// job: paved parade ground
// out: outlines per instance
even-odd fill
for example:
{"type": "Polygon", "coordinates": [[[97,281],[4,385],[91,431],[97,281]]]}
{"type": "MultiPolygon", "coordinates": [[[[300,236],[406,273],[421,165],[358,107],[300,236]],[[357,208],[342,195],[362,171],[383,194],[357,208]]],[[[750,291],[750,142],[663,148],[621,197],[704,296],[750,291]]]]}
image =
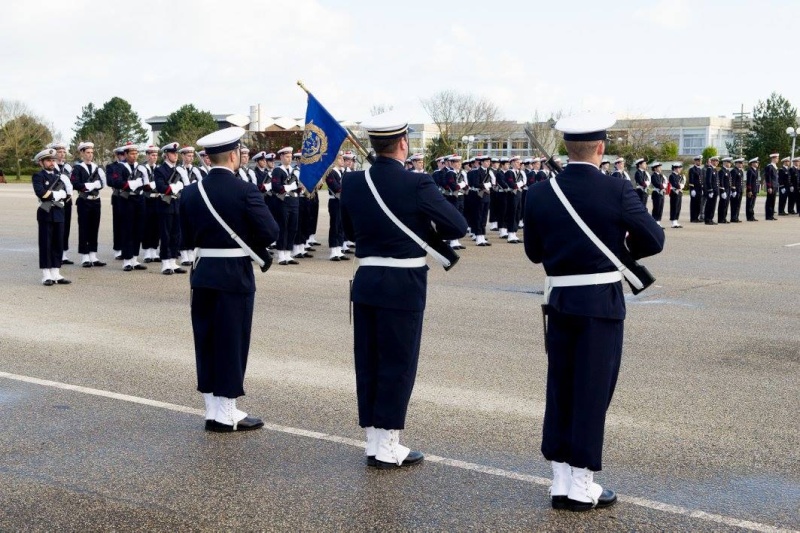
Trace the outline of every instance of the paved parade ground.
{"type": "MultiPolygon", "coordinates": [[[[42,287],[38,267],[34,194],[28,185],[0,185],[0,312],[0,417],[0,531],[116,530],[359,531],[763,531],[800,530],[800,216],[764,222],[762,198],[756,207],[758,222],[712,226],[688,223],[688,197],[682,215],[683,229],[668,229],[664,253],[642,261],[658,279],[653,287],[629,300],[621,374],[607,423],[604,469],[595,480],[619,493],[621,502],[609,509],[577,514],[551,510],[547,492],[551,471],[540,452],[546,365],[539,308],[544,271],[526,259],[522,245],[510,245],[490,232],[491,248],[477,248],[470,241],[450,273],[431,263],[419,373],[401,442],[426,454],[423,465],[396,471],[377,471],[364,466],[362,429],[358,428],[347,294],[354,262],[329,262],[327,245],[316,248],[316,257],[258,274],[250,359],[240,408],[266,420],[266,429],[237,435],[204,432],[201,397],[196,389],[187,275],[162,276],[156,263],[144,272],[124,272],[111,253],[111,209],[104,189],[99,257],[110,264],[103,268],[62,267],[72,285],[42,287]]],[[[317,239],[327,244],[327,200],[322,201],[317,239]]],[[[76,260],[77,220],[73,219],[71,258],[76,260]]]]}

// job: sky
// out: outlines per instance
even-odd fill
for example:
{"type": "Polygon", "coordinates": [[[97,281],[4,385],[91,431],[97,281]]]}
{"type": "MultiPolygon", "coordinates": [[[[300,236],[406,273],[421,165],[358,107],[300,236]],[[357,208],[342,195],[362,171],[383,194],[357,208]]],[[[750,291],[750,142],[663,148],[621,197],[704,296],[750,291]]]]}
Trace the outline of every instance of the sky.
{"type": "Polygon", "coordinates": [[[614,112],[621,117],[732,116],[743,104],[747,112],[775,91],[800,107],[800,70],[795,62],[800,44],[800,0],[651,0],[599,2],[580,0],[509,2],[444,1],[362,2],[351,0],[197,0],[147,1],[130,4],[97,0],[32,0],[5,4],[0,26],[0,98],[20,101],[55,127],[58,139],[71,140],[75,118],[89,101],[99,106],[116,95],[127,100],[142,119],[167,114],[188,103],[216,114],[248,114],[250,105],[260,104],[269,116],[304,117],[306,97],[296,83],[300,79],[339,121],[360,121],[368,117],[373,106],[391,106],[407,115],[410,122],[432,122],[420,103],[441,91],[452,90],[487,98],[498,106],[503,119],[522,121],[589,110],[614,112]]]}

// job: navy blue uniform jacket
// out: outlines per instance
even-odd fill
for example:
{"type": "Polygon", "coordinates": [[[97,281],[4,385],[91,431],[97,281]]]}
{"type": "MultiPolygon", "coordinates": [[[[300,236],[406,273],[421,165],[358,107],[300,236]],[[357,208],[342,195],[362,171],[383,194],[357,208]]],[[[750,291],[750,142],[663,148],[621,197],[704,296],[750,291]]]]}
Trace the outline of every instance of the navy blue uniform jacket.
{"type": "MultiPolygon", "coordinates": [[[[245,182],[225,168],[214,167],[202,182],[210,201],[222,219],[253,249],[264,249],[277,239],[279,229],[256,186],[250,182],[245,182]]],[[[183,244],[186,249],[201,248],[238,248],[239,246],[215,219],[207,207],[195,182],[182,190],[180,216],[183,244]]],[[[199,260],[191,275],[191,287],[213,289],[239,293],[251,293],[255,291],[253,267],[249,257],[230,258],[205,258],[199,260]]]]}
{"type": "MultiPolygon", "coordinates": [[[[631,256],[636,259],[659,253],[663,248],[665,238],[663,230],[648,213],[629,180],[611,180],[592,165],[571,163],[557,178],[559,185],[577,213],[608,248],[619,257],[625,250],[626,241],[631,256]]],[[[535,263],[542,263],[548,276],[590,274],[616,271],[615,265],[591,241],[574,221],[555,194],[549,181],[536,184],[529,189],[524,216],[525,232],[524,246],[527,256],[535,263]]],[[[599,318],[624,319],[626,312],[622,284],[618,283],[573,287],[557,287],[552,289],[549,303],[557,312],[599,318]]]]}
{"type": "MultiPolygon", "coordinates": [[[[369,172],[379,194],[389,209],[409,228],[425,240],[433,221],[444,240],[463,238],[467,229],[466,221],[453,205],[446,200],[429,174],[406,171],[401,161],[379,156],[369,172]]],[[[343,228],[347,239],[356,242],[356,257],[380,256],[402,259],[424,257],[426,252],[393,223],[384,213],[369,190],[363,171],[350,173],[342,188],[341,205],[343,228]]],[[[398,310],[421,311],[425,306],[427,267],[411,268],[372,267],[359,267],[353,286],[353,302],[398,310]]]]}

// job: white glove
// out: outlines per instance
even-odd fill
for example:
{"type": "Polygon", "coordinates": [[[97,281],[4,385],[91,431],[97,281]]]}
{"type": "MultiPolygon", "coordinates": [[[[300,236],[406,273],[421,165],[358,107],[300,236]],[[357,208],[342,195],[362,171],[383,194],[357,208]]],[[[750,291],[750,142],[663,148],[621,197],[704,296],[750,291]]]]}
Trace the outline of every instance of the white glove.
{"type": "Polygon", "coordinates": [[[139,178],[132,180],[128,180],[128,186],[130,190],[135,190],[143,186],[143,180],[140,178],[139,178]]]}
{"type": "Polygon", "coordinates": [[[790,192],[794,192],[794,187],[791,187],[789,188],[790,192]]]}
{"type": "Polygon", "coordinates": [[[733,198],[736,198],[738,193],[735,191],[734,190],[731,194],[732,199],[733,198]]]}
{"type": "Polygon", "coordinates": [[[714,193],[712,192],[711,191],[708,195],[709,198],[712,199],[714,198],[714,193]]]}
{"type": "Polygon", "coordinates": [[[58,190],[60,191],[54,191],[52,192],[52,196],[53,200],[58,201],[62,200],[66,198],[66,192],[62,190],[58,190]]]}
{"type": "Polygon", "coordinates": [[[786,191],[785,187],[784,187],[780,189],[780,193],[783,194],[787,193],[786,192],[786,191]]]}
{"type": "Polygon", "coordinates": [[[723,199],[727,199],[727,194],[726,192],[722,192],[721,194],[721,198],[723,199]]]}
{"type": "Polygon", "coordinates": [[[103,187],[103,183],[100,179],[93,181],[93,188],[94,190],[98,190],[102,188],[103,187]]]}
{"type": "Polygon", "coordinates": [[[173,194],[177,194],[184,188],[184,184],[182,182],[178,181],[175,183],[170,185],[173,194]]]}
{"type": "Polygon", "coordinates": [[[693,190],[690,192],[690,196],[692,197],[696,197],[696,192],[697,191],[693,190]]]}
{"type": "Polygon", "coordinates": [[[93,191],[94,190],[98,188],[96,185],[96,182],[86,182],[84,185],[85,188],[87,192],[93,191]]]}

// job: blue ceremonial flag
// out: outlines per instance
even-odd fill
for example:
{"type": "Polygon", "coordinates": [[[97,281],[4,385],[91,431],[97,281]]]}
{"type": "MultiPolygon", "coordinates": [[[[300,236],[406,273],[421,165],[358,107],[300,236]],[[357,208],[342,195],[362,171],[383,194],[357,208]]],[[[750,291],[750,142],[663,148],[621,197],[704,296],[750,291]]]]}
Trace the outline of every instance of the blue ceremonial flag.
{"type": "Polygon", "coordinates": [[[348,134],[344,127],[340,125],[309,91],[302,150],[300,173],[300,180],[308,191],[312,191],[334,163],[343,141],[347,138],[348,134]]]}

